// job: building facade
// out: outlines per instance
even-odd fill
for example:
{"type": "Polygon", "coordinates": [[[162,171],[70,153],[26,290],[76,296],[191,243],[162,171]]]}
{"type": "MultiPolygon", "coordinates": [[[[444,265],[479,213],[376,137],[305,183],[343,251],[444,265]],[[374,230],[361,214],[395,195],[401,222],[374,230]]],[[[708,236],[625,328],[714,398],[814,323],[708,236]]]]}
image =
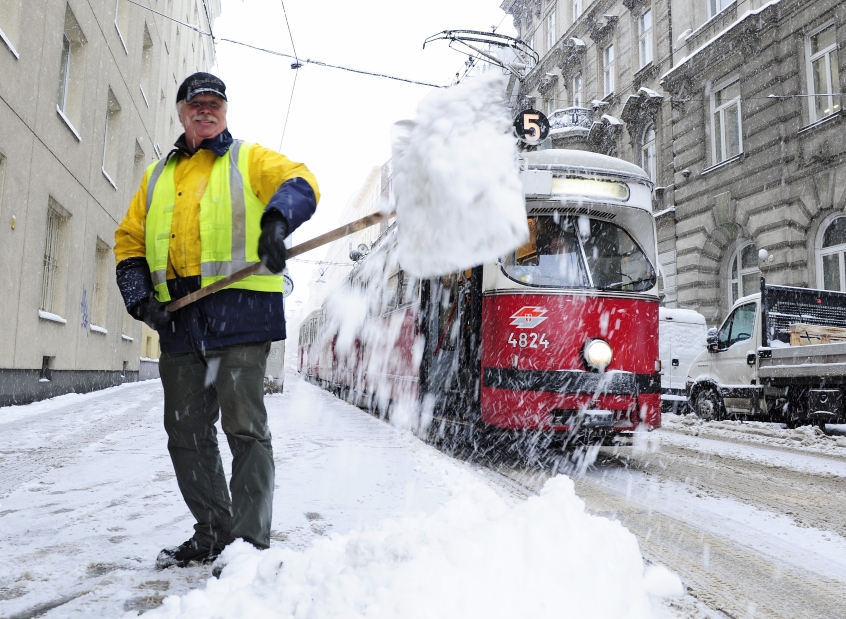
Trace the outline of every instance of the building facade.
{"type": "Polygon", "coordinates": [[[127,315],[114,280],[113,235],[148,164],[166,154],[181,130],[174,105],[177,86],[191,72],[208,69],[215,61],[211,39],[178,21],[207,31],[220,12],[220,0],[144,0],[151,11],[125,0],[0,0],[0,278],[5,284],[0,300],[0,405],[23,403],[72,391],[85,391],[137,379],[141,356],[154,349],[146,338],[142,349],[141,325],[127,315]]]}
{"type": "Polygon", "coordinates": [[[656,183],[654,211],[658,228],[664,302],[667,306],[697,309],[713,324],[722,319],[736,298],[757,291],[761,274],[773,283],[846,290],[844,255],[846,251],[846,184],[842,139],[842,70],[846,56],[838,41],[844,40],[846,6],[835,0],[506,0],[501,7],[512,15],[519,34],[540,54],[540,61],[523,82],[517,100],[517,108],[532,106],[550,115],[552,134],[546,146],[588,149],[620,157],[642,166],[656,183]]]}

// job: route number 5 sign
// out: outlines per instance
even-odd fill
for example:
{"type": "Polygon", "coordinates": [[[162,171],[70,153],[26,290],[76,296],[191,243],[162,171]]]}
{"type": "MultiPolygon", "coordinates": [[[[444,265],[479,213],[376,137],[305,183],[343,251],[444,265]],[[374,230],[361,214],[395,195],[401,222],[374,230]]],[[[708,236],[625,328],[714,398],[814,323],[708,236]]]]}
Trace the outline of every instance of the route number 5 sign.
{"type": "Polygon", "coordinates": [[[527,109],[518,113],[514,122],[514,127],[517,137],[522,140],[525,144],[534,146],[539,144],[548,136],[550,128],[549,122],[546,116],[540,111],[533,109],[527,109]]]}

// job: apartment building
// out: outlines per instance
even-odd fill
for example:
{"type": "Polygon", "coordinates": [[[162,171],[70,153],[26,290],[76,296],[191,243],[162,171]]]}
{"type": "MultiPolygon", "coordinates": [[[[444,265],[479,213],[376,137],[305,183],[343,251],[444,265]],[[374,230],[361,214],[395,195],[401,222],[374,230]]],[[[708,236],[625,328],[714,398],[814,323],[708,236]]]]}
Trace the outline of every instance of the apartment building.
{"type": "Polygon", "coordinates": [[[0,278],[5,284],[0,300],[0,405],[23,403],[72,391],[86,391],[138,379],[140,358],[158,347],[143,339],[141,325],[127,316],[114,279],[113,233],[124,215],[147,165],[169,151],[180,130],[174,103],[177,86],[191,72],[209,69],[215,60],[212,40],[195,29],[207,32],[222,8],[217,0],[0,0],[0,278]]]}
{"type": "Polygon", "coordinates": [[[658,227],[664,301],[667,306],[698,309],[713,323],[719,321],[737,298],[756,291],[761,274],[773,283],[846,290],[846,182],[844,164],[841,67],[846,63],[846,50],[842,50],[846,5],[834,0],[508,0],[501,7],[512,15],[520,36],[537,50],[541,59],[521,85],[517,107],[535,107],[550,115],[551,135],[546,147],[581,148],[617,156],[642,166],[656,184],[654,211],[658,227]]]}

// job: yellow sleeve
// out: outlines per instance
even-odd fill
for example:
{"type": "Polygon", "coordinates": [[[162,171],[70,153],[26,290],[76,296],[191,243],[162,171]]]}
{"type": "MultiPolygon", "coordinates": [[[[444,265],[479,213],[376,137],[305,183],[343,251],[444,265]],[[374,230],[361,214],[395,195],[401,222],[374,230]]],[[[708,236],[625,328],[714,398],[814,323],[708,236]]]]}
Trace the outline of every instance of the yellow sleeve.
{"type": "Polygon", "coordinates": [[[266,205],[282,184],[290,179],[299,177],[304,179],[311,187],[315,195],[315,202],[319,203],[320,197],[318,185],[315,177],[303,163],[294,162],[283,155],[255,143],[250,151],[249,164],[251,185],[254,193],[266,205]]]}
{"type": "Polygon", "coordinates": [[[128,211],[115,233],[115,240],[114,253],[118,264],[127,258],[146,257],[146,238],[145,234],[146,224],[146,210],[147,174],[145,174],[138,190],[131,201],[128,211]]]}

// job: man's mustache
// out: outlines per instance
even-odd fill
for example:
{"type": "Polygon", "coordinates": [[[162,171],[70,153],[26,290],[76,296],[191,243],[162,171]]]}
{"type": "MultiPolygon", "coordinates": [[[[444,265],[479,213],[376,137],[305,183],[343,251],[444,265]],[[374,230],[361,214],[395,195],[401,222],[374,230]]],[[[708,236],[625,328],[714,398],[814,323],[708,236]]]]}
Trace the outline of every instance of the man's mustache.
{"type": "Polygon", "coordinates": [[[193,116],[192,117],[192,121],[197,122],[210,122],[215,124],[218,123],[218,119],[212,115],[198,114],[193,116]]]}

